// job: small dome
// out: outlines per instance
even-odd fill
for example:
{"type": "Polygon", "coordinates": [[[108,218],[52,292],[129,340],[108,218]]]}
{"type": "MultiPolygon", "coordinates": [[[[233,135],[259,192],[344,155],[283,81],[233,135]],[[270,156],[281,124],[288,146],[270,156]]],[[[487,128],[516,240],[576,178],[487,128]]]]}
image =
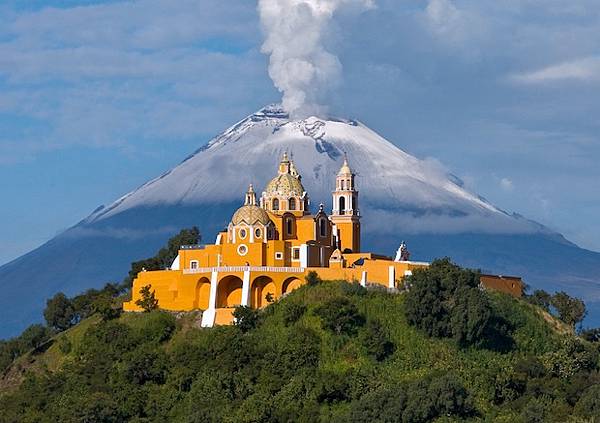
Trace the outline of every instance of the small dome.
{"type": "Polygon", "coordinates": [[[267,195],[279,195],[284,197],[288,197],[293,195],[300,196],[305,192],[304,188],[302,184],[298,178],[288,173],[280,174],[271,180],[267,185],[265,191],[267,195]]]}
{"type": "Polygon", "coordinates": [[[242,223],[246,223],[248,225],[253,225],[258,223],[266,225],[271,221],[266,211],[262,208],[258,206],[254,205],[244,205],[237,210],[234,214],[232,218],[232,222],[234,225],[238,225],[242,223]]]}
{"type": "Polygon", "coordinates": [[[346,155],[344,155],[344,160],[343,164],[338,173],[339,176],[346,175],[352,175],[352,171],[349,166],[346,155]]]}

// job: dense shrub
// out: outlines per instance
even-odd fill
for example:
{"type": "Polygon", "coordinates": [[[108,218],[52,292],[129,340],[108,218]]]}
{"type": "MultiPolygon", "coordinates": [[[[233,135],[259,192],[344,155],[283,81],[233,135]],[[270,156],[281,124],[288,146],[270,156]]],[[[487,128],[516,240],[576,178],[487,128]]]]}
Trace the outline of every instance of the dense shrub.
{"type": "Polygon", "coordinates": [[[394,344],[390,341],[388,336],[382,325],[377,320],[369,320],[360,335],[360,339],[362,344],[365,348],[369,356],[378,361],[384,360],[394,352],[395,348],[394,344]]]}
{"type": "Polygon", "coordinates": [[[349,335],[355,333],[359,327],[364,324],[365,318],[359,312],[357,308],[351,301],[344,297],[338,297],[329,300],[314,310],[316,315],[321,318],[323,327],[333,332],[338,335],[343,334],[349,335]]]}
{"type": "Polygon", "coordinates": [[[588,388],[583,394],[577,403],[574,410],[577,415],[586,418],[591,419],[594,421],[600,420],[600,384],[598,384],[588,388]]]}
{"type": "Polygon", "coordinates": [[[314,286],[322,282],[322,280],[319,276],[316,271],[311,271],[306,275],[305,279],[308,286],[314,286]]]}
{"type": "Polygon", "coordinates": [[[363,395],[360,399],[352,404],[346,421],[353,422],[368,422],[387,423],[404,422],[409,423],[428,422],[443,416],[465,418],[474,415],[474,408],[471,396],[456,376],[452,374],[443,374],[431,377],[411,383],[389,387],[383,387],[363,395]]]}
{"type": "Polygon", "coordinates": [[[307,308],[304,304],[294,301],[285,301],[282,306],[282,315],[285,326],[289,326],[297,322],[306,312],[307,308]]]}
{"type": "Polygon", "coordinates": [[[415,326],[432,337],[453,337],[459,345],[466,346],[474,344],[480,341],[488,326],[492,312],[485,293],[479,289],[479,273],[471,270],[463,269],[454,264],[448,259],[434,261],[429,268],[415,271],[413,275],[408,278],[407,285],[411,287],[406,295],[406,317],[409,323],[415,326]]]}
{"type": "MultiPolygon", "coordinates": [[[[8,380],[14,380],[20,366],[31,366],[19,388],[0,393],[0,421],[207,422],[414,422],[475,420],[490,421],[592,421],[597,418],[599,377],[597,344],[560,333],[529,305],[500,293],[480,292],[475,274],[441,262],[426,279],[434,282],[435,290],[446,302],[431,301],[446,313],[438,326],[445,329],[446,340],[430,339],[425,330],[414,330],[404,317],[410,301],[409,295],[369,290],[342,282],[323,283],[300,289],[261,310],[251,310],[260,323],[243,330],[238,326],[199,328],[196,315],[185,315],[179,319],[167,312],[127,313],[115,319],[90,319],[55,338],[58,346],[47,343],[12,368],[8,380]],[[487,320],[483,332],[477,323],[483,315],[487,320]]],[[[40,344],[40,328],[32,328],[28,336],[0,343],[0,356],[15,354],[14,349],[40,344]]],[[[412,289],[420,290],[418,278],[412,289]]]]}
{"type": "Polygon", "coordinates": [[[63,293],[59,293],[47,301],[46,307],[43,314],[48,326],[60,331],[66,330],[76,323],[76,319],[77,315],[72,301],[63,293]]]}

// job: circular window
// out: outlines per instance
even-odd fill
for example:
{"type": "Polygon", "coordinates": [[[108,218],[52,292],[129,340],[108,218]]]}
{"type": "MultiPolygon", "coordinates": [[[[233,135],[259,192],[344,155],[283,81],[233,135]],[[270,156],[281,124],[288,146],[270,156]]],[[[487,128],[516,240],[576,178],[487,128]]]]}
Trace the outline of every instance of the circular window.
{"type": "Polygon", "coordinates": [[[247,235],[247,233],[246,229],[240,229],[239,233],[240,237],[240,238],[245,239],[247,235]]]}
{"type": "Polygon", "coordinates": [[[260,228],[256,228],[258,229],[255,229],[255,236],[256,238],[260,238],[262,233],[260,228]]]}
{"type": "Polygon", "coordinates": [[[239,245],[237,250],[239,255],[243,256],[247,254],[248,251],[247,246],[242,244],[243,245],[239,245]]]}

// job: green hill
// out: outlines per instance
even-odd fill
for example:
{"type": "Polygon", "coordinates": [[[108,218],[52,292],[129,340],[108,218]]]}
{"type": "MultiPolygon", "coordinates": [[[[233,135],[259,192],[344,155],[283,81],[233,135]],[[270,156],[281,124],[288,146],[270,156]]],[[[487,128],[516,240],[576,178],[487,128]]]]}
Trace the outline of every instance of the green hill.
{"type": "Polygon", "coordinates": [[[470,291],[464,312],[448,314],[446,332],[437,329],[444,319],[434,304],[459,310],[465,296],[433,298],[422,296],[433,305],[430,310],[415,307],[415,294],[396,294],[340,282],[325,282],[302,287],[259,312],[238,308],[238,326],[198,329],[199,313],[175,315],[157,311],[126,315],[106,321],[95,315],[57,336],[47,351],[22,357],[13,364],[4,380],[0,402],[0,422],[369,422],[482,421],[529,422],[533,421],[582,422],[600,421],[600,376],[598,372],[598,345],[573,337],[568,329],[535,306],[499,293],[470,291]],[[425,328],[410,322],[414,311],[433,318],[425,328]],[[478,309],[480,300],[489,308],[478,309]]]}

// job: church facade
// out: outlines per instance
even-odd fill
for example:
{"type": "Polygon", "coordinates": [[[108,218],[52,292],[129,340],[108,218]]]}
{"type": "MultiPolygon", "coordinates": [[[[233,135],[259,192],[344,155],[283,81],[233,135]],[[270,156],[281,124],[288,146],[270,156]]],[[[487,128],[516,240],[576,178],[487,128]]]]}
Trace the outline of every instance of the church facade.
{"type": "Polygon", "coordinates": [[[354,281],[363,285],[376,284],[392,289],[402,289],[404,277],[411,274],[413,270],[426,267],[428,263],[412,262],[404,245],[399,251],[395,259],[361,251],[361,230],[358,191],[355,184],[355,177],[346,158],[335,179],[332,194],[332,212],[328,215],[321,203],[316,214],[311,214],[309,197],[302,184],[302,178],[292,161],[285,153],[279,164],[277,175],[269,182],[259,199],[251,184],[245,195],[244,204],[234,213],[226,230],[218,234],[213,245],[182,246],[170,269],[159,271],[141,271],[133,282],[132,300],[124,304],[125,311],[141,311],[136,304],[142,287],[150,285],[161,309],[176,311],[203,310],[202,327],[231,323],[233,309],[239,305],[260,308],[305,284],[305,276],[313,270],[324,280],[339,280],[354,281]]]}

